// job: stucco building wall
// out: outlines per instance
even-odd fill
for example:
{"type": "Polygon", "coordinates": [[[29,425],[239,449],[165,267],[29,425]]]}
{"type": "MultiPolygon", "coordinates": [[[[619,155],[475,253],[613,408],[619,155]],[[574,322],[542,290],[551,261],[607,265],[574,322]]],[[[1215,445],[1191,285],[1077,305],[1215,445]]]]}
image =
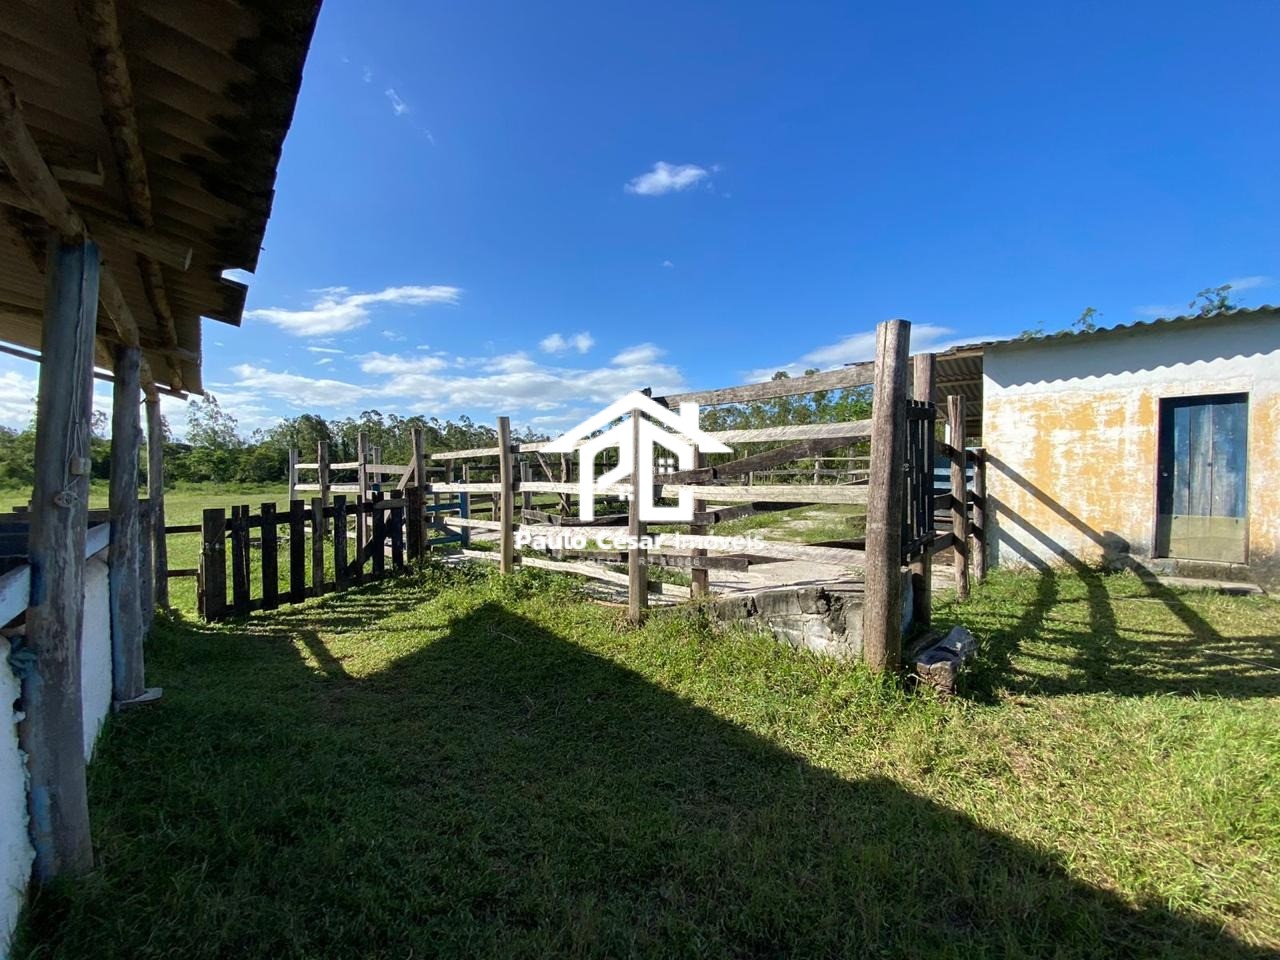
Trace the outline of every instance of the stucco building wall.
{"type": "Polygon", "coordinates": [[[1000,344],[988,347],[984,355],[983,443],[988,452],[989,558],[993,565],[1009,566],[1151,557],[1154,549],[1160,398],[1233,393],[1248,393],[1248,571],[1243,571],[1268,587],[1280,587],[1280,353],[1280,311],[1262,311],[1244,315],[1170,322],[1076,337],[1000,344]]]}

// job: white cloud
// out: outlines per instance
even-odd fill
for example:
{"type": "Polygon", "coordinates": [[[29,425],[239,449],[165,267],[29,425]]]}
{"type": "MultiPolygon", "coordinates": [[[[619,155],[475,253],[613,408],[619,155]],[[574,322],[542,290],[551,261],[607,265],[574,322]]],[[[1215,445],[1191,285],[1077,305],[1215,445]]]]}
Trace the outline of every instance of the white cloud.
{"type": "Polygon", "coordinates": [[[331,357],[323,357],[316,361],[317,365],[325,365],[332,364],[335,360],[331,357]]]}
{"type": "Polygon", "coordinates": [[[399,96],[394,88],[387,88],[384,92],[391,105],[393,112],[396,116],[400,116],[410,112],[410,106],[399,96]]]}
{"type": "Polygon", "coordinates": [[[644,196],[659,196],[688,189],[709,177],[711,170],[694,164],[675,165],[659,160],[650,171],[633,178],[624,187],[626,192],[644,196]]]}
{"type": "MultiPolygon", "coordinates": [[[[230,387],[242,392],[248,391],[254,398],[267,397],[283,400],[296,409],[303,410],[318,407],[340,407],[355,404],[370,394],[370,388],[337,380],[316,378],[284,372],[275,372],[248,364],[240,364],[231,368],[237,379],[230,387]]],[[[218,392],[219,401],[223,400],[223,394],[218,392]]]]}
{"type": "Polygon", "coordinates": [[[1226,282],[1231,286],[1233,293],[1271,286],[1274,282],[1272,277],[1261,275],[1252,275],[1231,279],[1226,282]]]}
{"type": "Polygon", "coordinates": [[[539,346],[542,351],[553,355],[564,353],[571,349],[575,350],[580,354],[586,354],[594,345],[595,341],[590,333],[583,331],[567,337],[555,332],[539,341],[539,346]]]}
{"type": "Polygon", "coordinates": [[[362,70],[362,81],[367,84],[372,82],[374,74],[372,68],[368,66],[364,66],[362,70]]]}
{"type": "Polygon", "coordinates": [[[34,412],[34,402],[38,389],[37,377],[28,377],[17,371],[6,371],[0,374],[0,424],[22,430],[31,422],[34,412]]]}
{"type": "MultiPolygon", "coordinates": [[[[793,376],[801,375],[807,369],[829,370],[851,363],[875,359],[876,331],[872,330],[849,335],[833,343],[817,347],[794,361],[748,371],[745,375],[746,382],[758,382],[770,379],[774,373],[781,370],[793,376]]],[[[953,329],[932,324],[918,324],[911,327],[911,353],[939,352],[959,344],[995,339],[999,337],[975,335],[957,338],[953,329]]]]}
{"type": "Polygon", "coordinates": [[[319,299],[309,308],[294,310],[279,307],[261,308],[245,311],[245,317],[270,323],[295,336],[319,336],[352,330],[369,322],[370,307],[378,304],[421,305],[440,303],[453,304],[458,302],[461,292],[458,287],[442,285],[421,286],[412,285],[386,288],[376,292],[350,294],[343,288],[332,288],[319,292],[319,299]]]}
{"type": "Polygon", "coordinates": [[[319,346],[307,346],[306,350],[316,353],[340,355],[346,352],[337,348],[319,346]]]}
{"type": "Polygon", "coordinates": [[[392,342],[402,342],[407,339],[405,336],[395,331],[387,329],[382,331],[382,336],[392,342]]]}
{"type": "Polygon", "coordinates": [[[664,353],[662,349],[651,343],[645,343],[625,348],[612,358],[611,363],[617,366],[628,366],[652,364],[664,353]]]}
{"type": "Polygon", "coordinates": [[[446,368],[449,364],[438,356],[410,356],[390,355],[374,352],[360,357],[360,368],[364,373],[378,374],[430,373],[446,368]]]}
{"type": "Polygon", "coordinates": [[[662,267],[667,268],[674,268],[674,263],[670,259],[666,259],[662,261],[662,267]]]}

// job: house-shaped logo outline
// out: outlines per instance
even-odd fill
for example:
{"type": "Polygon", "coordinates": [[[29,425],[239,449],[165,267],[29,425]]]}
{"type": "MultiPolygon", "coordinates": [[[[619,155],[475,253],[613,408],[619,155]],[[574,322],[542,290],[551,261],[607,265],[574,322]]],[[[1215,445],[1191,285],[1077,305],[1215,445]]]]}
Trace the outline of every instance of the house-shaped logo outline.
{"type": "Polygon", "coordinates": [[[632,391],[543,447],[548,452],[579,453],[579,516],[585,523],[594,520],[594,498],[597,487],[619,482],[626,476],[633,476],[633,496],[638,497],[640,519],[646,522],[690,522],[693,517],[694,490],[685,488],[678,494],[676,506],[655,506],[654,501],[654,449],[658,444],[676,453],[680,470],[695,468],[695,448],[702,452],[731,453],[732,449],[699,428],[699,404],[682,402],[678,414],[638,391],[632,391]],[[639,424],[641,462],[648,468],[636,470],[633,463],[632,424],[627,420],[597,436],[591,435],[614,420],[631,415],[633,411],[646,415],[639,424]],[[617,445],[619,452],[618,465],[598,478],[594,476],[594,458],[601,450],[617,445]],[[659,430],[653,420],[670,427],[670,432],[659,430]]]}

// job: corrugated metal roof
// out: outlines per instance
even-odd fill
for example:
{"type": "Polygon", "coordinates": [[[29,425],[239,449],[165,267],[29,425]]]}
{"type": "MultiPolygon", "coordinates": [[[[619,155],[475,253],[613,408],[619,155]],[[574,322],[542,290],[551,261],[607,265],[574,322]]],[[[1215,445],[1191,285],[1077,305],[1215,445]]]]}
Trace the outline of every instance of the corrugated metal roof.
{"type": "MultiPolygon", "coordinates": [[[[221,276],[226,268],[254,270],[271,207],[281,147],[292,117],[320,0],[116,0],[119,33],[130,80],[155,232],[189,245],[194,252],[188,270],[160,267],[179,349],[181,381],[188,390],[200,391],[201,316],[239,325],[247,288],[221,276]]],[[[68,148],[99,159],[105,176],[100,186],[63,182],[64,193],[91,224],[95,213],[136,222],[104,118],[104,102],[77,0],[0,0],[0,71],[16,89],[27,125],[39,144],[68,148]]],[[[0,219],[0,337],[30,347],[40,347],[44,226],[37,216],[8,209],[0,219]]],[[[169,364],[159,348],[168,337],[146,288],[136,254],[95,235],[141,331],[148,360],[158,383],[168,384],[169,364]]],[[[104,316],[99,329],[111,330],[111,322],[104,316]]]]}

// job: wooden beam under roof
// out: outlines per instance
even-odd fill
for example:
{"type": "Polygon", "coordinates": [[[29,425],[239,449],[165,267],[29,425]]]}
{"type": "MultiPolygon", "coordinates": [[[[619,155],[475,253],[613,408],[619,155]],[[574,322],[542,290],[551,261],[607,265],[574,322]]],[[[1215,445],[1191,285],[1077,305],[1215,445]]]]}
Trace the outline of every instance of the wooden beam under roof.
{"type": "MultiPolygon", "coordinates": [[[[134,103],[133,88],[120,32],[115,0],[77,0],[76,8],[88,44],[91,63],[103,105],[103,119],[112,145],[131,218],[147,230],[154,229],[150,186],[134,103]]],[[[147,255],[139,254],[137,259],[146,297],[157,319],[162,339],[169,347],[177,347],[176,326],[160,265],[147,255]]],[[[169,355],[170,385],[182,390],[182,369],[176,359],[169,355]]]]}
{"type": "MultiPolygon", "coordinates": [[[[85,222],[72,207],[44,160],[25,122],[16,92],[7,78],[0,76],[0,154],[18,185],[38,208],[38,212],[63,238],[80,239],[90,236],[85,222]]],[[[99,276],[99,301],[114,323],[123,343],[132,346],[140,346],[140,334],[137,324],[111,271],[104,264],[99,276]]],[[[154,377],[144,360],[142,381],[148,396],[156,395],[154,377]]]]}

